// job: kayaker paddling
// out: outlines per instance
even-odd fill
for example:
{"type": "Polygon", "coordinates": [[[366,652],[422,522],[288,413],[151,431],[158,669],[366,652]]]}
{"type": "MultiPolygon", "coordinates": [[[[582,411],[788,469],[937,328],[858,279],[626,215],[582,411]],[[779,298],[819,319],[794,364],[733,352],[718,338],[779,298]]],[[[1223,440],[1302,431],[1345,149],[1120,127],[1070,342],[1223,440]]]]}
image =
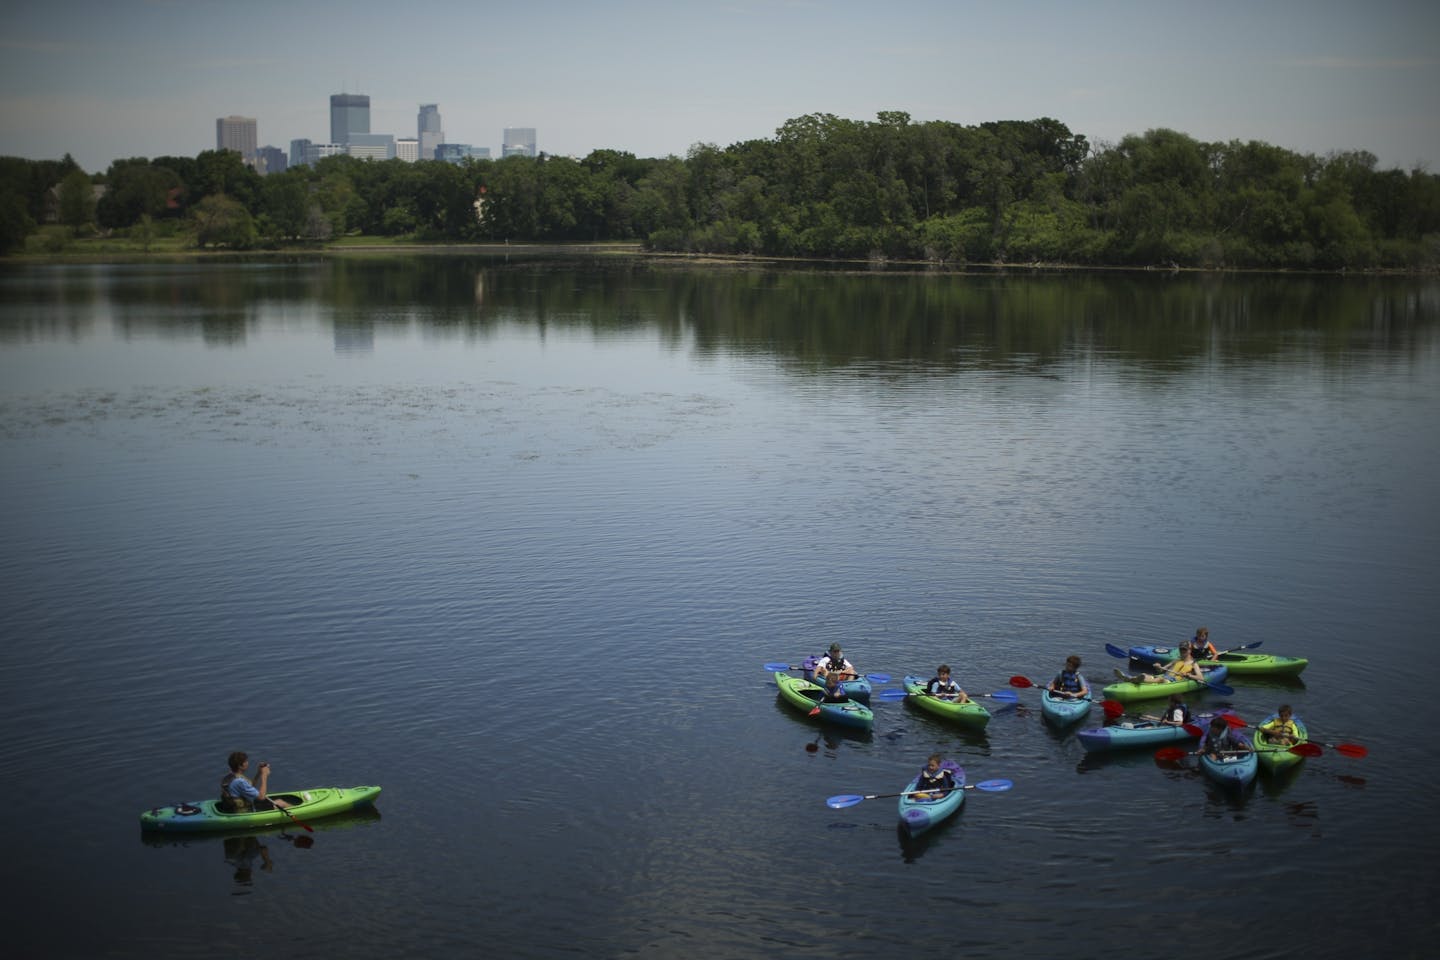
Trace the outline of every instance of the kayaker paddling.
{"type": "Polygon", "coordinates": [[[942,664],[937,667],[936,675],[927,682],[925,692],[931,696],[943,700],[959,703],[970,703],[971,700],[966,693],[951,677],[951,668],[946,664],[942,664]]]}
{"type": "Polygon", "coordinates": [[[1252,748],[1248,743],[1234,736],[1224,718],[1217,716],[1212,719],[1202,745],[1202,754],[1213,761],[1221,761],[1226,757],[1249,752],[1252,748]]]}
{"type": "Polygon", "coordinates": [[[1195,636],[1191,642],[1191,647],[1196,659],[1201,660],[1211,660],[1218,659],[1220,652],[1210,640],[1208,627],[1201,626],[1196,628],[1195,636]]]}
{"type": "Polygon", "coordinates": [[[252,783],[245,775],[249,765],[248,755],[242,751],[236,751],[228,756],[229,771],[221,780],[220,808],[223,812],[236,813],[250,812],[272,806],[283,809],[289,806],[285,801],[267,797],[269,769],[268,762],[260,761],[256,782],[252,783]]]}

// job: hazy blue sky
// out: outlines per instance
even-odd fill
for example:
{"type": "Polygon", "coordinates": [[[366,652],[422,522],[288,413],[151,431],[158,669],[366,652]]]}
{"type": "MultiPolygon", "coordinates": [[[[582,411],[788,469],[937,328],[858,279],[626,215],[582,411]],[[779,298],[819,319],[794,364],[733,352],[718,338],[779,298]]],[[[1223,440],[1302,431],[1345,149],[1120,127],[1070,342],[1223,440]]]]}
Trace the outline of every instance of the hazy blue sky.
{"type": "Polygon", "coordinates": [[[9,0],[0,6],[0,154],[55,159],[68,152],[90,172],[121,156],[193,155],[215,146],[215,118],[233,114],[257,118],[260,143],[287,148],[291,138],[329,139],[328,96],[339,91],[370,95],[373,131],[414,137],[418,103],[438,102],[448,140],[498,149],[506,126],[535,127],[541,151],[580,156],[600,147],[645,156],[683,155],[697,141],[721,145],[770,136],[788,119],[816,112],[869,121],[882,109],[964,124],[1051,116],[1096,142],[1166,126],[1206,141],[1261,140],[1301,152],[1369,149],[1384,167],[1440,169],[1440,2],[1415,0],[1179,0],[979,3],[965,0],[799,0],[443,2],[439,0],[77,0],[9,0]]]}

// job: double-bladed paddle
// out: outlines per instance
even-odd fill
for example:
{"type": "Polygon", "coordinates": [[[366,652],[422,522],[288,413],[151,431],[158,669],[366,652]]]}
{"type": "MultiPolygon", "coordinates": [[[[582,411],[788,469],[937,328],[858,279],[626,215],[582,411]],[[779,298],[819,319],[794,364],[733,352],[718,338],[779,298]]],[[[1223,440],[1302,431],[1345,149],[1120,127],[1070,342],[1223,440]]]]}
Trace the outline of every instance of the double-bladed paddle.
{"type": "MultiPolygon", "coordinates": [[[[805,669],[803,665],[794,665],[778,662],[773,662],[762,665],[767,672],[776,672],[792,670],[801,670],[805,669]]],[[[872,683],[887,683],[891,681],[891,675],[884,673],[857,674],[872,683]]]]}
{"type": "MultiPolygon", "coordinates": [[[[1189,751],[1176,747],[1166,747],[1155,751],[1154,758],[1158,761],[1180,761],[1187,757],[1200,755],[1208,752],[1204,750],[1189,751]]],[[[1253,751],[1243,750],[1226,750],[1216,752],[1220,756],[1239,756],[1253,751]]],[[[1292,747],[1290,751],[1302,756],[1309,756],[1310,754],[1292,747]]],[[[1302,744],[1296,747],[1306,746],[1302,744]]]]}
{"type": "MultiPolygon", "coordinates": [[[[1009,678],[1009,684],[1014,687],[1025,689],[1026,688],[1033,688],[1042,686],[1024,676],[1017,675],[1009,678]]],[[[1061,691],[1061,696],[1066,699],[1075,700],[1088,700],[1094,702],[1093,697],[1088,694],[1083,696],[1070,696],[1061,691]]]]}
{"type": "MultiPolygon", "coordinates": [[[[840,809],[856,805],[865,800],[911,796],[918,794],[930,794],[938,791],[907,791],[899,793],[874,795],[843,794],[829,797],[825,802],[831,808],[840,809]]],[[[954,788],[967,790],[976,789],[987,792],[1002,792],[1010,790],[1013,786],[1013,782],[1006,779],[994,779],[972,784],[967,784],[954,788]]]]}
{"type": "MultiPolygon", "coordinates": [[[[902,689],[891,689],[882,691],[874,695],[877,700],[893,702],[902,700],[909,696],[908,692],[902,689]]],[[[1018,702],[1018,695],[1011,691],[1002,690],[993,693],[968,695],[973,699],[977,697],[990,698],[1012,703],[1018,702]]],[[[929,696],[936,699],[944,699],[922,691],[921,696],[929,696]]],[[[945,702],[960,702],[960,701],[947,701],[945,702]]]]}

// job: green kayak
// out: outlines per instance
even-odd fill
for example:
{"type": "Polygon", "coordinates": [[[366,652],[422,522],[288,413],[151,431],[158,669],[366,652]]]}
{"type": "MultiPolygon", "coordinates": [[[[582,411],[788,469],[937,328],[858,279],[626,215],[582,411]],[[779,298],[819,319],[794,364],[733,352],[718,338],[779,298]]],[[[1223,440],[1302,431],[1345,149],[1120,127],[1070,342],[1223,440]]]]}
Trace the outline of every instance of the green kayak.
{"type": "Polygon", "coordinates": [[[869,730],[873,728],[873,713],[865,704],[849,699],[838,702],[824,702],[824,689],[809,681],[776,671],[774,677],[782,699],[807,715],[819,705],[818,717],[823,721],[854,728],[869,730]]]}
{"type": "Polygon", "coordinates": [[[903,677],[902,684],[907,694],[906,701],[921,709],[967,727],[983,728],[992,717],[985,707],[974,701],[963,703],[940,699],[925,692],[926,681],[920,677],[911,675],[903,677]]]}
{"type": "MultiPolygon", "coordinates": [[[[1277,714],[1271,714],[1257,724],[1252,740],[1253,747],[1262,768],[1271,773],[1281,772],[1297,765],[1303,758],[1303,754],[1291,752],[1290,746],[1282,743],[1271,744],[1261,727],[1265,724],[1277,719],[1277,714]]],[[[1292,717],[1298,736],[1297,744],[1308,742],[1308,730],[1298,717],[1292,717]]]]}
{"type": "Polygon", "coordinates": [[[1203,660],[1199,661],[1203,669],[1222,665],[1227,667],[1230,677],[1267,675],[1276,676],[1294,676],[1303,671],[1308,664],[1308,659],[1302,658],[1265,654],[1243,653],[1221,653],[1217,660],[1203,660]]]}
{"type": "MultiPolygon", "coordinates": [[[[1105,686],[1102,691],[1104,698],[1126,703],[1149,699],[1165,698],[1173,694],[1209,689],[1207,683],[1195,680],[1169,680],[1160,682],[1144,683],[1118,682],[1105,686]]],[[[1202,669],[1208,683],[1221,683],[1227,675],[1227,669],[1223,664],[1210,669],[1202,669]]]]}
{"type": "Polygon", "coordinates": [[[269,791],[268,796],[289,803],[288,813],[275,808],[238,813],[219,811],[217,798],[154,807],[140,814],[142,830],[171,831],[210,831],[235,830],[291,824],[296,820],[305,821],[343,813],[372,804],[381,791],[380,786],[359,786],[348,788],[327,787],[296,791],[269,791]]]}

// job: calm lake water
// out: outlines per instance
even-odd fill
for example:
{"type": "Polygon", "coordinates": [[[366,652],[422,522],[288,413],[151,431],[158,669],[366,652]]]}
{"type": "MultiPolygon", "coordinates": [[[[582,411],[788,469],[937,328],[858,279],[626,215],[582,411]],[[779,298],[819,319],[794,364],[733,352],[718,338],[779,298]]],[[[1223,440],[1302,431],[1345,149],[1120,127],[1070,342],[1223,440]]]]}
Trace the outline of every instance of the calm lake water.
{"type": "Polygon", "coordinates": [[[437,257],[0,269],[0,718],[0,771],[8,788],[6,953],[26,957],[648,957],[891,956],[919,950],[977,956],[1430,957],[1435,937],[1436,702],[1429,667],[1440,611],[1440,282],[1416,280],[709,270],[649,263],[437,257]],[[1071,732],[1046,727],[1032,689],[975,735],[895,703],[877,703],[873,735],[827,731],[782,704],[762,663],[798,660],[838,639],[862,670],[901,676],[948,662],[971,693],[1003,691],[1016,673],[1044,682],[1074,652],[1098,686],[1116,666],[1104,644],[1177,643],[1204,623],[1219,644],[1312,658],[1299,682],[1233,680],[1234,694],[1192,697],[1256,721],[1288,701],[1320,741],[1365,743],[1367,759],[1327,754],[1237,795],[1141,752],[1086,756],[1071,732]],[[211,796],[232,749],[272,762],[275,789],[380,783],[378,814],[316,822],[313,846],[286,835],[151,842],[137,828],[141,809],[211,796]],[[933,750],[961,761],[972,780],[1011,778],[1010,793],[970,793],[959,817],[915,842],[899,838],[893,799],[830,810],[829,794],[898,792],[933,750]]]}

